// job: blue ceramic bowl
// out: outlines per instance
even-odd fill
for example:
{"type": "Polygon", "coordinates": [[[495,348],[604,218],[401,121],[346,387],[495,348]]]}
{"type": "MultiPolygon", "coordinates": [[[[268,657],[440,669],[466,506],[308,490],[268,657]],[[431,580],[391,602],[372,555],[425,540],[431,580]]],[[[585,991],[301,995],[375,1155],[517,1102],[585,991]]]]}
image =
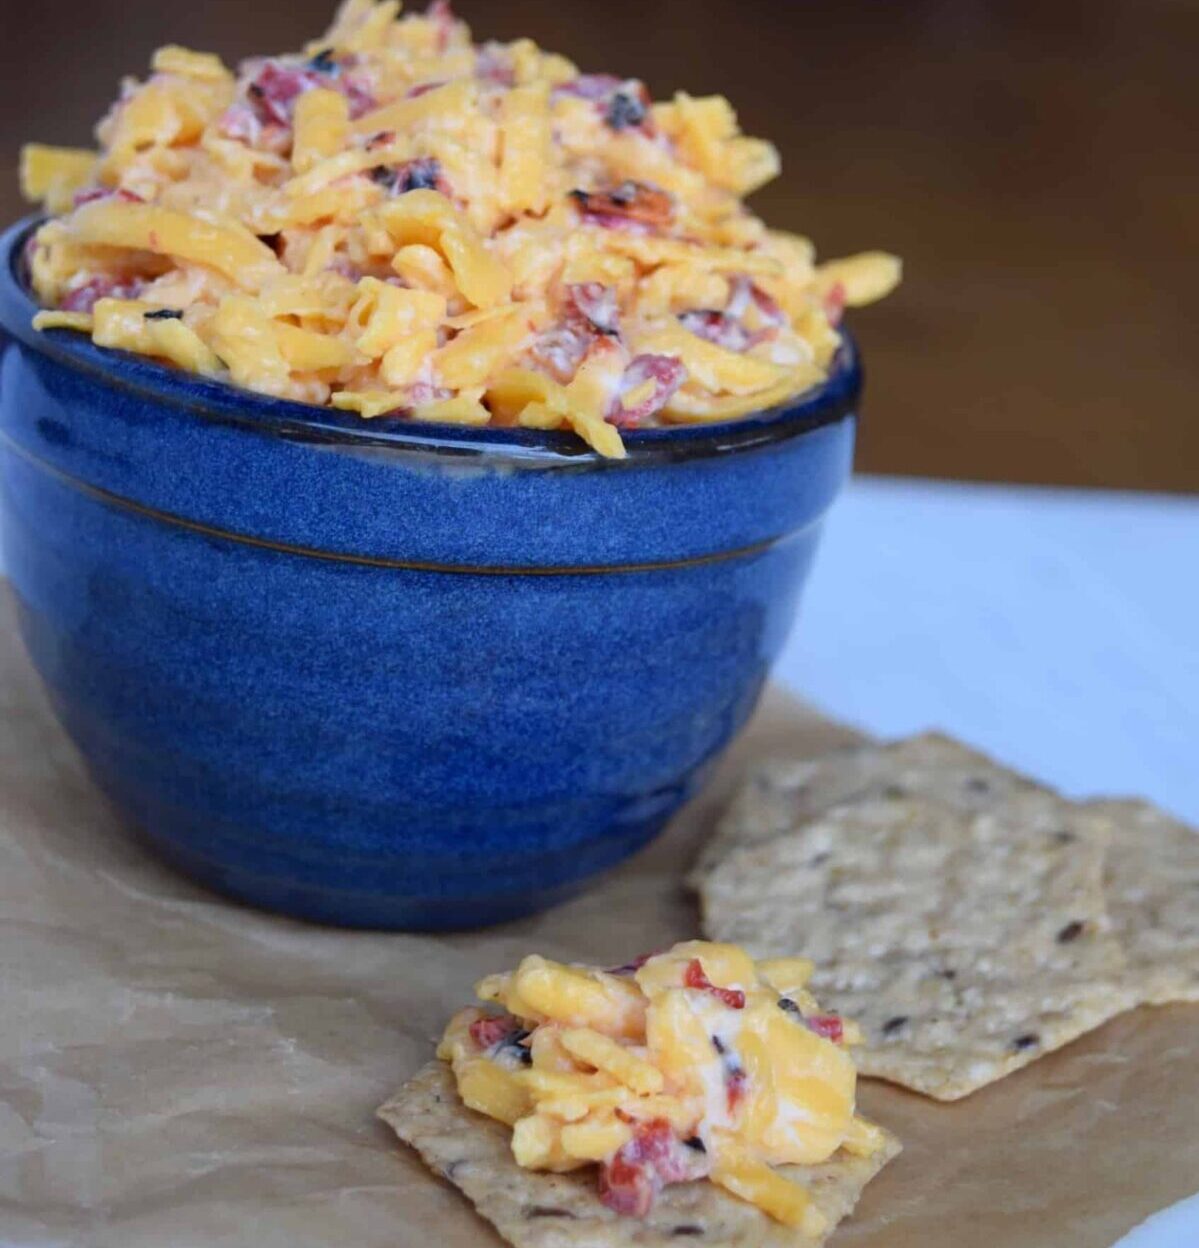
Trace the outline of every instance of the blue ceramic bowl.
{"type": "Polygon", "coordinates": [[[59,715],[98,783],[129,823],[183,871],[229,896],[288,914],[346,926],[439,930],[494,923],[552,905],[647,842],[691,794],[753,709],[770,666],[788,633],[828,507],[849,473],[861,372],[849,346],[829,382],[790,407],[731,424],[632,433],[626,461],[603,461],[569,434],[372,421],[245,393],[98,347],[70,331],[32,332],[33,305],[18,272],[28,221],[0,241],[0,322],[7,335],[0,371],[3,564],[16,589],[24,640],[59,715]]]}

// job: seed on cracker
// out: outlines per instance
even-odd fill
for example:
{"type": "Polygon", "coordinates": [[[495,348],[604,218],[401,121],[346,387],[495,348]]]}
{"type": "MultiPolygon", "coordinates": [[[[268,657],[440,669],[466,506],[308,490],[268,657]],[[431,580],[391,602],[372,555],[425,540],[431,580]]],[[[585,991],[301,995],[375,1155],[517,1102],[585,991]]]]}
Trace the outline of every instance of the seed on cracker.
{"type": "MultiPolygon", "coordinates": [[[[857,1055],[858,1069],[945,1100],[956,1099],[1027,1064],[1099,1025],[1134,1002],[1123,955],[1110,931],[1103,896],[1103,855],[1110,828],[1104,816],[1080,809],[1018,777],[1011,785],[989,785],[984,802],[908,796],[912,787],[843,804],[791,830],[730,852],[701,883],[706,931],[712,938],[740,943],[758,957],[787,956],[801,949],[816,965],[811,987],[831,1008],[861,1024],[866,1043],[857,1055]]],[[[939,784],[919,773],[927,793],[939,784]]]]}
{"type": "MultiPolygon", "coordinates": [[[[468,1110],[459,1098],[452,1075],[445,1063],[431,1063],[379,1110],[379,1115],[437,1173],[456,1186],[514,1248],[679,1248],[679,1244],[760,1248],[816,1248],[827,1237],[812,1238],[774,1221],[759,1209],[728,1194],[706,1180],[671,1185],[664,1190],[645,1219],[622,1216],[603,1206],[598,1196],[593,1174],[586,1170],[560,1174],[524,1169],[517,1164],[511,1152],[511,1132],[500,1123],[468,1110]]],[[[840,1151],[825,1165],[781,1168],[781,1173],[805,1185],[831,1230],[852,1211],[868,1181],[900,1150],[897,1142],[887,1135],[884,1147],[867,1159],[840,1151]]]]}

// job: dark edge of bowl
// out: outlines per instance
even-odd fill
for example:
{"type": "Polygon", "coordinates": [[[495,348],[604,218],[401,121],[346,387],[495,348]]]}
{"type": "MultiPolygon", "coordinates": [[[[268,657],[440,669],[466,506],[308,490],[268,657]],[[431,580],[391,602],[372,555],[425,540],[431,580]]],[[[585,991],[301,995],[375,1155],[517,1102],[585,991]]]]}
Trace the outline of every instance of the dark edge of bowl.
{"type": "Polygon", "coordinates": [[[21,272],[27,239],[46,218],[31,215],[0,234],[0,329],[27,347],[66,366],[142,398],[172,405],[208,420],[250,428],[289,440],[343,448],[463,457],[486,457],[523,466],[613,470],[655,462],[673,462],[750,450],[814,430],[854,415],[863,385],[863,371],[854,340],[846,329],[829,378],[788,404],[739,420],[703,425],[679,425],[624,433],[626,459],[606,459],[590,449],[574,433],[412,422],[384,417],[367,420],[334,410],[266,396],[178,371],[131,353],[97,346],[75,330],[34,331],[31,318],[39,309],[21,272]]]}

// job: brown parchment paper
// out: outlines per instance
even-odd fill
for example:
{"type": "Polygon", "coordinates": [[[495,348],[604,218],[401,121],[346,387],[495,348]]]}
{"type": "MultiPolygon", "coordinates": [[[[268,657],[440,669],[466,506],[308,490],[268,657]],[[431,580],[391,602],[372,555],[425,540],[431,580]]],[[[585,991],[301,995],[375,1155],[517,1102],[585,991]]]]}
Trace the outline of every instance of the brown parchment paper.
{"type": "MultiPolygon", "coordinates": [[[[237,907],[186,883],[128,840],[96,794],[48,710],[17,642],[7,595],[0,607],[0,1237],[5,1245],[172,1248],[253,1245],[257,1248],[490,1248],[500,1242],[458,1195],[431,1174],[373,1118],[373,1109],[430,1056],[433,1038],[482,973],[510,966],[527,951],[605,964],[697,934],[697,913],[678,882],[691,854],[747,757],[772,748],[815,752],[844,742],[850,734],[777,695],[769,699],[708,790],[663,839],[587,895],[544,916],[487,932],[435,938],[321,930],[237,907]]],[[[900,1134],[906,1150],[867,1191],[858,1212],[832,1241],[847,1248],[948,1248],[965,1242],[996,1248],[1105,1248],[1149,1213],[1199,1188],[1199,1008],[1139,1011],[957,1105],[945,1106],[873,1082],[862,1086],[863,1110],[900,1134]]]]}

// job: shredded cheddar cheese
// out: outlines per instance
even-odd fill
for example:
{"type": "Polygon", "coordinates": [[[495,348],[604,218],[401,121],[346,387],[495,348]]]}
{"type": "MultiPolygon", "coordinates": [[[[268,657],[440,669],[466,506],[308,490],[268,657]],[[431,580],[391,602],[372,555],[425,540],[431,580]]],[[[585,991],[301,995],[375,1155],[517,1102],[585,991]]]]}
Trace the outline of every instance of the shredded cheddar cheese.
{"type": "Polygon", "coordinates": [[[475,989],[482,1000],[505,1011],[502,1015],[467,1008],[450,1021],[437,1056],[450,1063],[464,1104],[511,1127],[513,1156],[525,1168],[563,1172],[598,1163],[600,1196],[616,1212],[643,1217],[665,1183],[707,1179],[784,1223],[817,1236],[823,1224],[806,1191],[773,1167],[824,1163],[840,1149],[866,1157],[882,1146],[882,1133],[855,1114],[856,1071],[845,1047],[860,1038],[853,1024],[821,1011],[804,986],[813,967],[802,959],[756,963],[736,946],[694,941],[614,970],[564,965],[536,956],[526,957],[514,973],[487,977],[475,989]]]}
{"type": "Polygon", "coordinates": [[[727,100],[686,95],[654,105],[640,82],[580,73],[570,62],[525,40],[477,45],[443,0],[421,15],[400,17],[396,0],[345,0],[328,33],[299,54],[247,61],[235,75],[214,56],[172,46],[156,52],[147,81],[129,81],[97,131],[100,152],[27,145],[21,157],[22,190],[54,215],[38,231],[30,255],[31,284],[44,307],[37,326],[91,333],[94,339],[263,393],[377,417],[384,413],[438,422],[572,429],[602,455],[623,456],[622,430],[646,425],[730,420],[783,403],[825,378],[837,349],[841,309],[882,298],[899,281],[898,261],[877,251],[817,266],[807,239],[766,228],[742,200],[780,170],[772,145],[743,135],[727,100]],[[182,314],[171,326],[138,323],[159,308],[182,314]]]}

